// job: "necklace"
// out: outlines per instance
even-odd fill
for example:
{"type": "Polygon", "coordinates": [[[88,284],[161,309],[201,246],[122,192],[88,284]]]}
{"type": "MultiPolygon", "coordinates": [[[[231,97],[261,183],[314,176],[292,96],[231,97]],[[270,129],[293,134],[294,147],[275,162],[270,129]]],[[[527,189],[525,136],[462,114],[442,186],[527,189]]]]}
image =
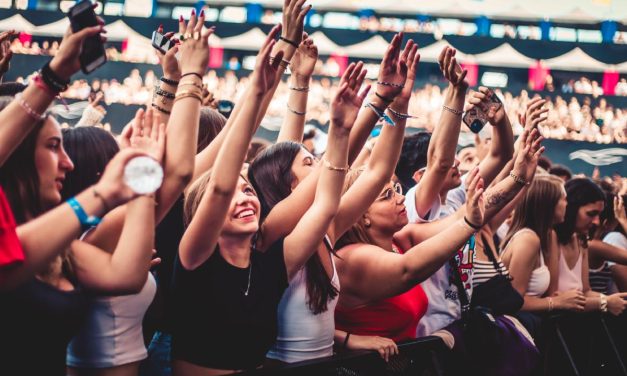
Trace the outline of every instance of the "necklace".
{"type": "Polygon", "coordinates": [[[248,296],[251,284],[252,266],[252,256],[249,263],[249,270],[247,287],[245,291],[244,292],[244,296],[248,296]]]}

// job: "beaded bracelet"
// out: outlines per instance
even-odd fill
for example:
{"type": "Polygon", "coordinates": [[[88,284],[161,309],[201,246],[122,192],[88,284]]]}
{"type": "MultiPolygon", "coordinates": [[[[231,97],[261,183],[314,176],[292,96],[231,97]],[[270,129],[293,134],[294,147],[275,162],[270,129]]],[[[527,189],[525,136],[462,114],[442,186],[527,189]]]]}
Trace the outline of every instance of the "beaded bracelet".
{"type": "Polygon", "coordinates": [[[165,114],[170,115],[171,113],[172,112],[154,103],[152,103],[151,106],[157,110],[165,114]]]}
{"type": "Polygon", "coordinates": [[[164,78],[166,77],[161,77],[160,80],[162,82],[169,85],[173,86],[177,86],[179,83],[180,82],[175,80],[164,78]]]}
{"type": "Polygon", "coordinates": [[[47,118],[47,114],[43,113],[39,113],[34,110],[23,97],[22,93],[18,93],[15,97],[15,98],[17,102],[20,106],[26,113],[28,115],[32,118],[37,121],[42,121],[46,119],[47,118]]]}
{"type": "Polygon", "coordinates": [[[297,111],[293,109],[288,105],[290,104],[287,104],[287,109],[291,112],[295,114],[300,116],[304,116],[306,115],[306,111],[304,112],[297,111]]]}
{"type": "Polygon", "coordinates": [[[192,91],[187,91],[180,94],[177,94],[175,99],[174,101],[175,103],[180,100],[186,98],[193,98],[197,99],[201,102],[202,102],[202,98],[200,94],[196,92],[192,91]]]}
{"type": "Polygon", "coordinates": [[[379,85],[385,86],[389,86],[403,89],[404,88],[404,84],[399,84],[387,82],[379,81],[376,83],[379,85]]]}
{"type": "Polygon", "coordinates": [[[170,99],[174,99],[175,97],[175,93],[169,92],[164,90],[160,88],[156,88],[155,90],[155,94],[170,99]]]}

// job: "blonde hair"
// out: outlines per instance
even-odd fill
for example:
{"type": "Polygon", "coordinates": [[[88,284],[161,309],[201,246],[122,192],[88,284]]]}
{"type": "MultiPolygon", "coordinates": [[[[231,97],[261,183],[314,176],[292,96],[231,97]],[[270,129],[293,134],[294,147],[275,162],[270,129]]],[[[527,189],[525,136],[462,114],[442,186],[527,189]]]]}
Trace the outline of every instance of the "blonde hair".
{"type": "Polygon", "coordinates": [[[563,180],[553,175],[543,174],[536,176],[522,199],[515,208],[514,216],[509,230],[502,242],[504,248],[515,233],[524,228],[528,228],[534,231],[540,239],[542,252],[548,251],[548,240],[550,231],[554,225],[554,214],[556,206],[564,193],[563,180]]]}
{"type": "MultiPolygon", "coordinates": [[[[337,241],[335,246],[336,250],[351,244],[361,243],[366,244],[373,244],[374,242],[368,233],[364,220],[364,216],[360,216],[362,217],[354,223],[349,230],[346,231],[337,241]]],[[[357,180],[361,174],[366,169],[363,166],[357,169],[351,170],[347,173],[342,194],[346,193],[357,180]]]]}

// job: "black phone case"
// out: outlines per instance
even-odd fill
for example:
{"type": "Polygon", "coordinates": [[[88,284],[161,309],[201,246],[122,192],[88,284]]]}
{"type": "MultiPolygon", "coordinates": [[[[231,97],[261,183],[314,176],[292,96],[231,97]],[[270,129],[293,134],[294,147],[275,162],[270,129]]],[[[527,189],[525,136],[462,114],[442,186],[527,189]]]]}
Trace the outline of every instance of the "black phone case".
{"type": "Polygon", "coordinates": [[[164,54],[173,47],[174,47],[174,42],[170,39],[165,38],[164,35],[156,31],[153,31],[151,42],[153,47],[158,50],[163,54],[164,54]]]}
{"type": "MultiPolygon", "coordinates": [[[[95,35],[87,38],[83,42],[83,49],[79,57],[79,61],[81,66],[81,69],[86,75],[92,72],[107,61],[105,49],[99,35],[95,35]],[[98,51],[98,55],[87,55],[84,45],[89,44],[93,44],[98,51]],[[88,66],[96,60],[103,58],[101,64],[92,67],[88,70],[88,66]]],[[[85,0],[82,2],[69,9],[68,16],[73,33],[79,31],[86,27],[95,26],[98,24],[96,16],[89,0],[85,0]],[[83,12],[92,12],[94,21],[91,26],[78,24],[75,18],[76,15],[83,12]],[[77,13],[75,9],[78,9],[84,7],[83,3],[89,3],[89,7],[85,8],[77,13]]]]}

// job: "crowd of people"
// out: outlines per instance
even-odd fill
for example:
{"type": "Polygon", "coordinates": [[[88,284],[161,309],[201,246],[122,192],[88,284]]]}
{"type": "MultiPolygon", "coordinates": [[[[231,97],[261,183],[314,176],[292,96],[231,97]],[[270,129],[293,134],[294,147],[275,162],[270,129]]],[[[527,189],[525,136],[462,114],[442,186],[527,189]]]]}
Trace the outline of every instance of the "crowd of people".
{"type": "MultiPolygon", "coordinates": [[[[570,113],[570,105],[534,98],[504,96],[500,105],[489,99],[495,94],[485,86],[471,93],[453,47],[444,47],[437,61],[448,88],[433,87],[417,93],[413,90],[420,62],[417,44],[398,33],[386,49],[376,80],[367,83],[364,63],[350,63],[337,86],[311,80],[318,57],[314,39],[303,33],[306,0],[285,0],[282,19],[261,42],[254,69],[248,78],[214,77],[213,94],[231,96],[235,103],[227,118],[206,103],[208,39],[215,29],[204,27],[204,12],[180,19],[174,48],[159,56],[161,71],[147,108],[140,108],[119,135],[103,129],[98,101],[91,101],[77,126],[63,129],[48,109],[56,97],[73,89],[72,76],[81,69],[81,47],[85,38],[104,35],[105,23],[66,34],[56,53],[25,86],[7,84],[16,92],[0,98],[0,332],[0,373],[14,375],[218,375],[276,367],[357,350],[376,351],[386,363],[399,356],[399,344],[429,335],[444,343],[446,374],[526,375],[559,374],[565,366],[548,334],[558,319],[572,367],[596,371],[619,369],[627,353],[627,213],[624,202],[627,186],[619,176],[610,179],[578,177],[544,158],[543,134],[570,113]],[[490,143],[457,149],[464,110],[484,113],[491,124],[490,143]],[[304,123],[320,100],[328,102],[317,110],[329,123],[325,152],[311,153],[304,123]],[[282,120],[276,144],[255,146],[253,135],[270,110],[282,120]],[[616,351],[589,352],[589,344],[602,338],[601,324],[611,329],[605,335],[616,351]],[[404,134],[416,115],[428,131],[404,134]],[[369,136],[379,122],[385,124],[376,139],[369,136]],[[292,72],[286,85],[280,81],[288,66],[292,72]]],[[[140,87],[145,83],[137,71],[123,84],[140,87]]]]}

